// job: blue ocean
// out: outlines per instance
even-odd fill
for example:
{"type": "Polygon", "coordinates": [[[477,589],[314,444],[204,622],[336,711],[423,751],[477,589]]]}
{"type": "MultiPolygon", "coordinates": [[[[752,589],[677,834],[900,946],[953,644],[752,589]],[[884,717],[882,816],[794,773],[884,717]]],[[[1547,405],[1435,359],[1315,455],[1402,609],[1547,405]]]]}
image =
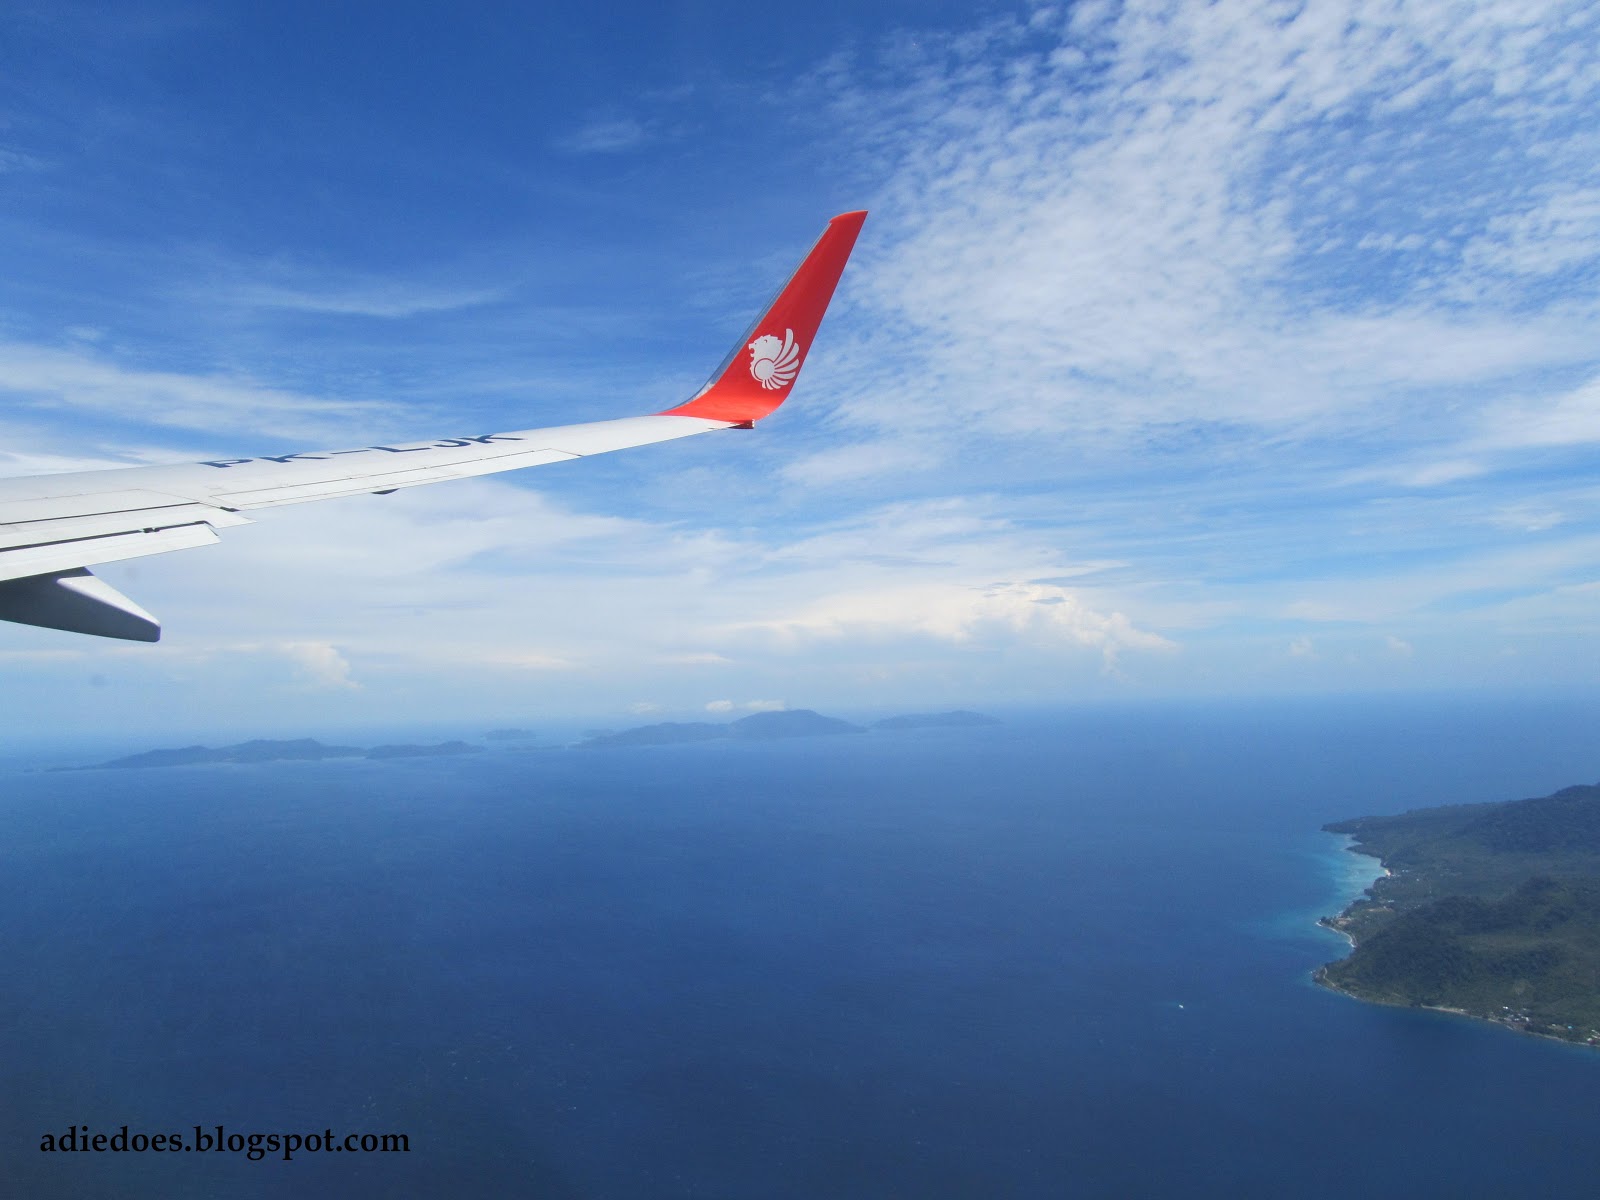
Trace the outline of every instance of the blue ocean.
{"type": "Polygon", "coordinates": [[[462,758],[44,773],[44,760],[93,762],[107,753],[11,749],[0,807],[0,1194],[9,1197],[535,1197],[562,1200],[949,1197],[1590,1197],[1600,1176],[1600,1054],[1440,1014],[1366,1006],[1315,987],[1309,974],[1347,945],[1314,924],[1361,890],[1375,872],[1319,826],[1329,820],[1441,803],[1521,798],[1600,778],[1594,699],[1431,699],[1136,706],[1007,714],[998,726],[634,749],[496,748],[462,758]],[[408,1152],[300,1154],[40,1152],[41,1138],[75,1127],[111,1133],[132,1130],[403,1132],[408,1152]]]}

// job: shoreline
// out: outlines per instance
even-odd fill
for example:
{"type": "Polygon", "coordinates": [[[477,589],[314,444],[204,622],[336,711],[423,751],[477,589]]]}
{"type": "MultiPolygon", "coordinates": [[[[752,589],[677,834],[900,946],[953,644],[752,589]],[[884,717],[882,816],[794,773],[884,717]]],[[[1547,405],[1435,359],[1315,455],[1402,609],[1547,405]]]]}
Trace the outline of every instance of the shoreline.
{"type": "Polygon", "coordinates": [[[1318,967],[1312,973],[1313,982],[1330,992],[1357,1002],[1404,1010],[1434,1013],[1463,1019],[1480,1024],[1492,1025],[1525,1036],[1592,1051],[1600,1051],[1600,1042],[1566,1037],[1536,1030],[1521,1022],[1449,1006],[1406,1003],[1363,995],[1343,988],[1327,980],[1324,967],[1318,967]]]}
{"type": "MultiPolygon", "coordinates": [[[[1341,910],[1335,916],[1321,915],[1314,920],[1317,926],[1345,938],[1353,950],[1358,943],[1355,938],[1340,922],[1346,921],[1354,908],[1364,900],[1373,900],[1372,889],[1384,879],[1392,877],[1394,873],[1378,854],[1361,846],[1354,834],[1340,833],[1333,835],[1344,839],[1345,844],[1337,849],[1339,854],[1351,854],[1376,860],[1376,872],[1354,894],[1343,900],[1341,910]]],[[[1360,878],[1366,878],[1366,872],[1354,870],[1357,865],[1346,860],[1335,859],[1343,864],[1338,875],[1342,892],[1354,887],[1360,878]]]]}
{"type": "MultiPolygon", "coordinates": [[[[1532,1028],[1527,1020],[1476,1012],[1452,1006],[1409,1003],[1370,996],[1342,987],[1327,978],[1327,969],[1331,964],[1323,964],[1312,971],[1312,981],[1322,988],[1355,1001],[1388,1007],[1438,1013],[1463,1018],[1569,1046],[1600,1050],[1600,1042],[1589,1038],[1566,1037],[1532,1028]]],[[[1364,902],[1381,902],[1372,891],[1382,880],[1393,877],[1394,872],[1378,855],[1358,845],[1354,835],[1341,834],[1350,840],[1344,851],[1378,859],[1382,872],[1358,895],[1351,899],[1337,915],[1319,917],[1316,923],[1320,927],[1343,936],[1348,941],[1352,955],[1360,943],[1356,936],[1342,923],[1349,921],[1354,910],[1364,902]]]]}

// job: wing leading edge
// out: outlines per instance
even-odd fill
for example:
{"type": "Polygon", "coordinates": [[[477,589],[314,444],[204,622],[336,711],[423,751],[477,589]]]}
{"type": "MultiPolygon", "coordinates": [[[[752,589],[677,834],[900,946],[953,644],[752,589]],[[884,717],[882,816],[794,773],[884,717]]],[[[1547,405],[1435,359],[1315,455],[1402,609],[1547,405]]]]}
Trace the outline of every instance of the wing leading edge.
{"type": "Polygon", "coordinates": [[[403,488],[564,461],[729,428],[751,426],[783,404],[793,387],[867,214],[855,211],[833,218],[815,246],[704,387],[683,405],[651,415],[555,427],[395,444],[0,480],[0,620],[130,640],[157,641],[160,622],[86,570],[94,565],[217,542],[217,529],[250,523],[244,513],[263,508],[403,488]]]}

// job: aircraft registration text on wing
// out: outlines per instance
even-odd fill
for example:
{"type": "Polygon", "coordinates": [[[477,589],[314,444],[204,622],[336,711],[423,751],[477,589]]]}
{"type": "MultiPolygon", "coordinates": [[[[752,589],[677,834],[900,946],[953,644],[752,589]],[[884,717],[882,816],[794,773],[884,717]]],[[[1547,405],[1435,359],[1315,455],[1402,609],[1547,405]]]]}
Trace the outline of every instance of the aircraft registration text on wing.
{"type": "Polygon", "coordinates": [[[88,570],[94,565],[215,543],[218,529],[251,523],[244,513],[257,509],[396,489],[536,466],[729,428],[749,428],[785,401],[803,365],[867,214],[858,210],[833,218],[814,247],[703,388],[685,403],[659,413],[581,424],[327,451],[216,459],[183,465],[131,467],[0,480],[0,620],[122,639],[157,642],[161,627],[155,618],[88,570]]]}

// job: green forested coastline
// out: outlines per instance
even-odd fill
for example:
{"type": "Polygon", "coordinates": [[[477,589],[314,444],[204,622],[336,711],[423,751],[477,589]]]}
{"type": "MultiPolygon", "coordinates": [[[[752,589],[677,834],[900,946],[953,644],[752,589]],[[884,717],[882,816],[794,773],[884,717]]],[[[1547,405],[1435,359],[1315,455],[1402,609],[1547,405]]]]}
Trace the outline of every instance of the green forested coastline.
{"type": "Polygon", "coordinates": [[[1576,786],[1536,799],[1417,810],[1390,817],[1367,817],[1325,825],[1326,831],[1351,835],[1354,850],[1376,856],[1390,872],[1344,912],[1323,922],[1352,937],[1353,954],[1316,972],[1320,983],[1368,1001],[1454,1010],[1548,1036],[1600,1045],[1600,786],[1576,786]]]}

